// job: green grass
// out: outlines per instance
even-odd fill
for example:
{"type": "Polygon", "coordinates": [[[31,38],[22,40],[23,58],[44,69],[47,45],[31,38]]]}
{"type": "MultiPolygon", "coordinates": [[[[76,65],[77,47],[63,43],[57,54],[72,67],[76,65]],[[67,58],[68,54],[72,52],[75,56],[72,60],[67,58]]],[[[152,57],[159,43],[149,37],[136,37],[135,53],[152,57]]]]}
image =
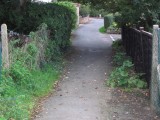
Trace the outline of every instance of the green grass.
{"type": "Polygon", "coordinates": [[[102,33],[106,33],[106,30],[103,25],[100,29],[99,27],[99,32],[102,33]]]}
{"type": "Polygon", "coordinates": [[[32,73],[33,77],[34,81],[35,79],[36,85],[36,90],[34,92],[35,95],[38,96],[43,96],[50,92],[52,90],[53,86],[54,83],[58,80],[59,76],[59,72],[57,70],[49,68],[47,68],[42,71],[35,71],[32,73]]]}
{"type": "Polygon", "coordinates": [[[58,80],[60,73],[60,71],[55,67],[46,66],[43,70],[39,70],[33,71],[31,73],[32,77],[31,88],[26,88],[25,86],[16,84],[12,81],[8,79],[4,81],[1,82],[0,87],[0,120],[29,120],[31,115],[31,113],[36,104],[37,100],[41,97],[45,96],[46,95],[53,90],[53,86],[56,81],[58,80]]]}

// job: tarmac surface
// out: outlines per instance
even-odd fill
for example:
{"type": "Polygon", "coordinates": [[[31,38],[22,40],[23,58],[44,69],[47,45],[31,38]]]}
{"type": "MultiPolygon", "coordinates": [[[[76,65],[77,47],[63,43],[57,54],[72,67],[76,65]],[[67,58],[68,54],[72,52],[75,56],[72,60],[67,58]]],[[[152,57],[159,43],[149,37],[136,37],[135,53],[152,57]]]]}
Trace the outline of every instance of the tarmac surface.
{"type": "Polygon", "coordinates": [[[72,48],[72,53],[69,60],[69,64],[67,68],[67,71],[63,78],[60,82],[56,92],[49,98],[45,101],[43,107],[43,111],[39,114],[35,120],[109,120],[109,118],[107,119],[109,112],[106,112],[110,109],[107,103],[107,99],[111,99],[111,94],[107,89],[105,83],[105,79],[106,81],[108,75],[111,68],[111,48],[112,40],[109,35],[99,33],[99,29],[103,24],[103,19],[92,19],[88,24],[82,25],[73,33],[72,48]]]}

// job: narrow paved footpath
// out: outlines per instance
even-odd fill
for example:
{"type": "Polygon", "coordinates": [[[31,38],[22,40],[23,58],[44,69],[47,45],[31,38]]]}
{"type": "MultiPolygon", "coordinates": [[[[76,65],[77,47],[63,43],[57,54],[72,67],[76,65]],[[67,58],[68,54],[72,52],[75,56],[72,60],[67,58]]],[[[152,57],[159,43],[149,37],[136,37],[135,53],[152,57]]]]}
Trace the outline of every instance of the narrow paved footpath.
{"type": "Polygon", "coordinates": [[[111,100],[111,94],[105,85],[105,81],[111,68],[111,47],[112,41],[109,35],[99,33],[98,29],[103,25],[103,19],[94,19],[89,23],[81,26],[74,32],[72,46],[72,50],[73,54],[70,56],[69,63],[66,74],[61,80],[57,89],[55,93],[49,98],[45,102],[43,106],[43,111],[37,116],[36,120],[112,120],[108,118],[110,113],[111,109],[106,100],[111,100]]]}

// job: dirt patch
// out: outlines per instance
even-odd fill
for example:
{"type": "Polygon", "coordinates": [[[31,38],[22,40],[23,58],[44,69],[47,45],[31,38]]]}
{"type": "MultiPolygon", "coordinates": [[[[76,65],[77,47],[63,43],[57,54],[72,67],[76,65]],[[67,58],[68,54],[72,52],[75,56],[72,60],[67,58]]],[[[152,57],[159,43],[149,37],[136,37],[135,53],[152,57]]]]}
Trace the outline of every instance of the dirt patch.
{"type": "Polygon", "coordinates": [[[149,96],[148,91],[150,90],[140,90],[134,89],[134,90],[130,92],[126,92],[123,90],[119,88],[115,88],[117,89],[110,89],[110,91],[112,94],[112,99],[107,102],[112,106],[113,110],[111,114],[112,120],[160,120],[160,116],[159,116],[151,109],[149,101],[149,96]],[[123,105],[123,109],[122,107],[123,105]]]}

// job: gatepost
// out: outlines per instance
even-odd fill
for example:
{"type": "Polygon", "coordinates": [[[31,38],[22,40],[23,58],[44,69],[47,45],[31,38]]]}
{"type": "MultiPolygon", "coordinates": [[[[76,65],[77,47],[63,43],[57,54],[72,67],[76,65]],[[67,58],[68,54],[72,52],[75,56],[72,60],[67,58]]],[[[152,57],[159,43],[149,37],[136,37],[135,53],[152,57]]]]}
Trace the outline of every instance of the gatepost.
{"type": "Polygon", "coordinates": [[[160,89],[159,91],[160,87],[160,64],[159,66],[160,62],[160,30],[158,25],[154,25],[153,28],[153,34],[152,49],[152,66],[151,77],[151,81],[150,85],[151,83],[150,87],[151,86],[150,90],[151,98],[151,104],[153,109],[157,109],[155,110],[160,113],[160,89]]]}
{"type": "Polygon", "coordinates": [[[9,58],[8,45],[8,38],[7,29],[7,25],[6,24],[2,24],[1,27],[1,33],[2,47],[2,66],[3,68],[8,69],[9,67],[9,58]]]}

